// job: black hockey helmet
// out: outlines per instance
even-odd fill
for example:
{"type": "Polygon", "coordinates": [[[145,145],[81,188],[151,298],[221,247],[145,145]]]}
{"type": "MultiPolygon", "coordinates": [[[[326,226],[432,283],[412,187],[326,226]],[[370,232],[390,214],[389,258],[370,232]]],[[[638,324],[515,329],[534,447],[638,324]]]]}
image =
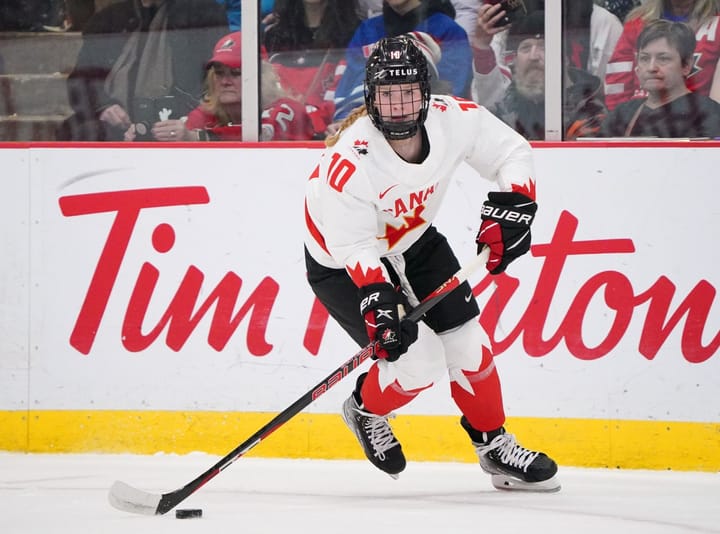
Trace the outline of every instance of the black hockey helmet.
{"type": "Polygon", "coordinates": [[[388,140],[409,138],[415,135],[426,119],[430,100],[430,86],[427,61],[424,55],[417,47],[411,38],[401,34],[401,36],[384,38],[379,41],[367,61],[364,89],[365,102],[367,111],[373,123],[383,134],[388,140]],[[419,83],[421,94],[421,101],[417,103],[419,110],[417,118],[410,121],[397,122],[391,121],[384,121],[376,105],[376,86],[400,84],[404,83],[419,83]]]}

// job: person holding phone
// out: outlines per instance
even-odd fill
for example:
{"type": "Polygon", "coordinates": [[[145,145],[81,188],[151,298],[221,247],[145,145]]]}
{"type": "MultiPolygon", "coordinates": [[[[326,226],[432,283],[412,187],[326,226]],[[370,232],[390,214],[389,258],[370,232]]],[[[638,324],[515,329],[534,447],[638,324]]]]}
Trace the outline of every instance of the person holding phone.
{"type": "MultiPolygon", "coordinates": [[[[474,86],[474,97],[482,103],[503,121],[529,140],[545,140],[545,58],[544,11],[536,10],[513,23],[509,28],[507,42],[508,52],[512,52],[511,59],[512,79],[503,94],[499,94],[496,103],[487,102],[490,89],[484,90],[479,83],[474,86]]],[[[584,70],[572,67],[566,54],[563,72],[564,80],[563,117],[563,138],[567,140],[596,136],[606,112],[602,97],[602,84],[600,79],[584,70]]]]}
{"type": "MultiPolygon", "coordinates": [[[[488,107],[496,106],[505,96],[513,76],[510,66],[515,50],[507,47],[508,34],[513,22],[522,20],[526,15],[544,9],[544,0],[494,0],[484,2],[478,7],[476,26],[473,32],[469,32],[473,55],[473,99],[488,107]]],[[[573,51],[568,56],[568,65],[603,79],[610,58],[622,32],[622,25],[617,17],[591,0],[573,0],[562,3],[563,17],[563,36],[566,48],[573,51]]]]}

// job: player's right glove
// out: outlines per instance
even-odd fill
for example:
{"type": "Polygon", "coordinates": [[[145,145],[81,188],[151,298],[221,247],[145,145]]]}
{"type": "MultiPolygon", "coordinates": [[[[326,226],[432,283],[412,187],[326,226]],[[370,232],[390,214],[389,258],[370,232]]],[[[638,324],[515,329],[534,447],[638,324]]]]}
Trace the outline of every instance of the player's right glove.
{"type": "Polygon", "coordinates": [[[509,263],[529,251],[531,240],[530,227],[537,209],[537,204],[530,198],[520,192],[489,192],[488,200],[484,202],[481,216],[482,222],[476,240],[479,254],[484,246],[490,246],[490,252],[487,268],[491,274],[498,274],[503,272],[509,263]]]}
{"type": "Polygon", "coordinates": [[[402,305],[401,296],[388,282],[382,282],[361,287],[359,291],[360,301],[360,312],[364,319],[369,340],[375,343],[375,357],[391,361],[395,361],[408,350],[409,346],[417,340],[418,334],[418,327],[415,322],[402,319],[402,305]]]}

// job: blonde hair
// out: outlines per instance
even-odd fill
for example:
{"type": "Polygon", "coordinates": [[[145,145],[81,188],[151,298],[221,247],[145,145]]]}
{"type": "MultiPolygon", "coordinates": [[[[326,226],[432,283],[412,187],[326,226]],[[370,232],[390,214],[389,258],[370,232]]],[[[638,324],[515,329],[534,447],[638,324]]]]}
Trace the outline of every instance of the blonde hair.
{"type": "Polygon", "coordinates": [[[360,117],[368,114],[365,105],[362,105],[352,110],[348,116],[343,120],[338,129],[333,135],[329,136],[325,139],[325,144],[328,148],[334,146],[338,141],[342,133],[360,117]]]}
{"type": "MultiPolygon", "coordinates": [[[[646,23],[653,20],[662,19],[664,11],[669,10],[669,0],[645,0],[641,5],[633,9],[626,17],[626,21],[632,20],[640,18],[646,23]]],[[[717,0],[696,0],[690,14],[688,22],[694,28],[703,23],[710,18],[720,14],[720,10],[717,0]]]]}
{"type": "MultiPolygon", "coordinates": [[[[281,98],[290,97],[282,86],[275,70],[269,62],[265,61],[261,61],[260,68],[260,73],[261,85],[260,90],[261,108],[266,109],[274,102],[281,98]]],[[[205,82],[205,92],[203,98],[202,107],[217,118],[219,124],[226,125],[232,122],[227,112],[219,101],[217,93],[215,89],[217,81],[217,77],[212,68],[208,68],[206,73],[205,82]]]]}

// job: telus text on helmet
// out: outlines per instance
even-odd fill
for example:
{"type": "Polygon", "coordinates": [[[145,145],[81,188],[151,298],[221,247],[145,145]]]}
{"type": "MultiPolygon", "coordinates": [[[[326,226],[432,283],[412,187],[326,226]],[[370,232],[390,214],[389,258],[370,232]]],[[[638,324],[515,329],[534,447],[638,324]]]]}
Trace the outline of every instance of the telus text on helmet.
{"type": "Polygon", "coordinates": [[[376,79],[384,79],[388,77],[397,77],[418,76],[418,68],[397,68],[395,69],[383,69],[379,71],[376,75],[376,79]]]}

